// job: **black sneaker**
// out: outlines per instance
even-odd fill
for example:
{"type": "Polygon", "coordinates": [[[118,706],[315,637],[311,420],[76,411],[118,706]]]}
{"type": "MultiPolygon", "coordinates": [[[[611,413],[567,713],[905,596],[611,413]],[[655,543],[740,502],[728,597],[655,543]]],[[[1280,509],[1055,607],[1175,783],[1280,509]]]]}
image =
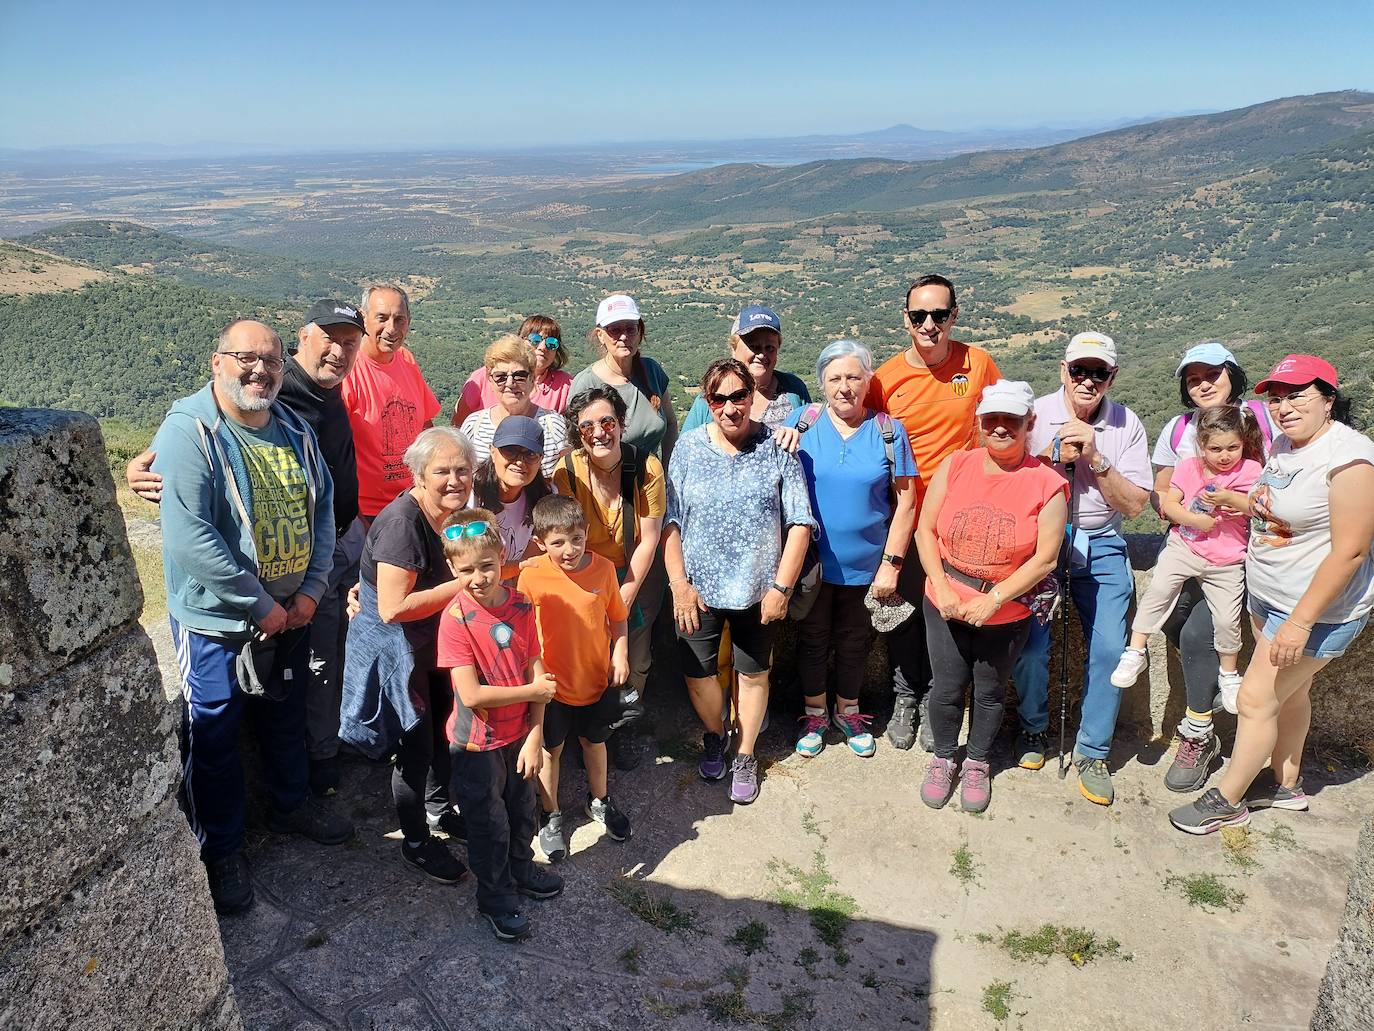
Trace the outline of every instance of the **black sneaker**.
{"type": "Polygon", "coordinates": [[[310,791],[317,797],[327,797],[337,793],[340,783],[340,761],[337,755],[322,759],[311,759],[309,777],[310,791]]]}
{"type": "Polygon", "coordinates": [[[629,819],[615,807],[609,796],[599,800],[588,795],[585,812],[591,819],[605,827],[609,837],[618,842],[623,842],[632,836],[632,830],[629,819]]]}
{"type": "Polygon", "coordinates": [[[330,805],[309,795],[304,803],[289,813],[269,811],[267,825],[272,832],[281,834],[295,833],[322,844],[334,845],[343,843],[354,836],[354,827],[351,821],[334,811],[330,805]]]}
{"type": "Polygon", "coordinates": [[[241,852],[235,852],[228,856],[206,861],[207,880],[216,913],[222,916],[234,915],[250,908],[254,900],[254,893],[247,863],[241,852]]]}
{"type": "Polygon", "coordinates": [[[638,743],[629,727],[621,727],[612,733],[607,742],[609,759],[616,769],[623,771],[633,770],[639,766],[641,761],[641,753],[638,743]]]}
{"type": "Polygon", "coordinates": [[[929,692],[921,698],[918,708],[919,720],[917,735],[917,742],[921,749],[927,753],[934,754],[934,743],[933,730],[928,715],[929,692]]]}
{"type": "Polygon", "coordinates": [[[504,942],[516,942],[523,941],[530,937],[531,927],[528,919],[518,912],[506,914],[494,914],[482,912],[482,916],[490,925],[497,939],[504,942]]]}
{"type": "Polygon", "coordinates": [[[466,876],[467,867],[449,852],[446,846],[437,838],[430,836],[418,846],[413,846],[408,842],[402,841],[401,852],[404,861],[435,881],[446,884],[454,884],[459,882],[466,876]]]}
{"type": "Polygon", "coordinates": [[[567,856],[567,845],[563,830],[563,815],[561,810],[545,814],[543,823],[538,834],[538,842],[541,850],[551,862],[558,862],[567,856]]]}
{"type": "Polygon", "coordinates": [[[437,815],[430,813],[426,814],[428,824],[431,830],[441,831],[452,841],[465,845],[467,841],[467,832],[465,819],[462,814],[452,809],[447,809],[437,815]]]}
{"type": "Polygon", "coordinates": [[[895,700],[894,709],[887,728],[886,736],[893,747],[902,750],[908,750],[914,745],[916,734],[915,728],[917,717],[917,704],[914,698],[900,694],[895,700]]]}
{"type": "Polygon", "coordinates": [[[526,881],[517,881],[518,890],[523,894],[531,898],[541,900],[553,898],[561,894],[564,888],[564,882],[561,876],[543,867],[537,865],[532,867],[532,873],[526,881]]]}
{"type": "Polygon", "coordinates": [[[1212,764],[1221,756],[1221,745],[1215,733],[1210,733],[1197,738],[1180,735],[1178,748],[1173,761],[1164,778],[1165,787],[1172,792],[1190,793],[1201,788],[1208,778],[1212,764]]]}

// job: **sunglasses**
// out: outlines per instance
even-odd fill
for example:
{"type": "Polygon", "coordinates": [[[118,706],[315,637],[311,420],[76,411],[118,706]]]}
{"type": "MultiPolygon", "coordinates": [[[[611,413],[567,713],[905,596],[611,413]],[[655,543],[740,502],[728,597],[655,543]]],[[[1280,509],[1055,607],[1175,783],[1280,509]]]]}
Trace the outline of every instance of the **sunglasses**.
{"type": "Polygon", "coordinates": [[[532,462],[540,457],[538,453],[517,445],[509,445],[496,447],[507,463],[526,462],[532,462]]]}
{"type": "Polygon", "coordinates": [[[527,382],[530,377],[530,373],[526,371],[522,371],[492,373],[489,377],[491,381],[498,386],[505,386],[509,380],[512,384],[517,384],[527,382]]]}
{"type": "Polygon", "coordinates": [[[762,340],[751,340],[752,333],[750,336],[743,336],[741,339],[746,347],[753,353],[776,353],[779,345],[771,340],[766,341],[762,340]]]}
{"type": "Polygon", "coordinates": [[[581,437],[590,438],[598,427],[605,433],[609,435],[614,430],[620,427],[619,420],[612,416],[604,416],[597,420],[587,420],[579,422],[577,427],[581,437]]]}
{"type": "Polygon", "coordinates": [[[1069,377],[1075,381],[1081,381],[1088,378],[1097,384],[1107,383],[1115,374],[1116,369],[1076,364],[1070,364],[1067,370],[1069,377]]]}
{"type": "Polygon", "coordinates": [[[913,326],[918,327],[922,326],[928,317],[936,326],[942,325],[947,322],[953,313],[954,308],[940,308],[936,309],[908,309],[906,313],[913,326]]]}
{"type": "Polygon", "coordinates": [[[552,336],[546,336],[537,332],[532,332],[528,335],[527,339],[530,344],[537,347],[542,343],[548,350],[557,350],[560,345],[560,341],[558,337],[552,336]]]}
{"type": "Polygon", "coordinates": [[[491,529],[486,521],[473,521],[468,523],[450,525],[443,530],[444,537],[450,541],[456,541],[466,538],[472,538],[484,536],[491,529]]]}
{"type": "Polygon", "coordinates": [[[714,411],[723,408],[728,402],[737,406],[744,404],[752,396],[752,391],[747,388],[742,388],[729,394],[709,393],[706,398],[708,406],[714,411]]]}

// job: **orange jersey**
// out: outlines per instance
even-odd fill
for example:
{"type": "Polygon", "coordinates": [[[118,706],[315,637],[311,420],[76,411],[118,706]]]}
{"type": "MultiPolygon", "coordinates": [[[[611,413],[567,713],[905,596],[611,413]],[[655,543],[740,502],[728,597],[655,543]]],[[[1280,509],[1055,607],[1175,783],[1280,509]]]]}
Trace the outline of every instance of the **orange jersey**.
{"type": "Polygon", "coordinates": [[[984,388],[1002,377],[997,366],[986,350],[951,340],[949,356],[934,369],[910,364],[907,349],[885,362],[872,377],[866,401],[868,407],[885,412],[901,422],[907,431],[919,473],[917,489],[918,506],[941,463],[952,453],[974,447],[979,439],[975,409],[984,388]]]}
{"type": "Polygon", "coordinates": [[[628,612],[621,596],[614,566],[606,559],[589,551],[590,562],[582,569],[571,574],[553,563],[547,555],[541,555],[520,572],[517,590],[534,604],[544,667],[556,678],[556,700],[572,706],[590,705],[600,699],[609,684],[611,637],[610,623],[627,620],[628,612]]]}

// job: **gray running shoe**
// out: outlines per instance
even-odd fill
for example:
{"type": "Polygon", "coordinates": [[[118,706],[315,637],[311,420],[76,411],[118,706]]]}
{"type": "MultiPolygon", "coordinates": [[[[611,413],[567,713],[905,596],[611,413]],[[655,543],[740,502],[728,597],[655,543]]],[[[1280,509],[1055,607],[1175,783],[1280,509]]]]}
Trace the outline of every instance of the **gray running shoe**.
{"type": "Polygon", "coordinates": [[[1303,789],[1302,778],[1298,779],[1296,785],[1291,789],[1282,786],[1275,781],[1271,771],[1265,771],[1267,775],[1263,781],[1252,786],[1245,799],[1245,804],[1250,808],[1276,808],[1291,811],[1308,811],[1310,802],[1303,789]]]}
{"type": "Polygon", "coordinates": [[[1017,763],[1020,768],[1031,770],[1038,770],[1044,767],[1048,748],[1047,738],[1045,732],[1029,732],[1022,730],[1017,735],[1015,745],[1017,763]]]}
{"type": "Polygon", "coordinates": [[[1080,793],[1090,801],[1103,806],[1110,806],[1114,800],[1114,791],[1110,771],[1105,760],[1081,756],[1075,751],[1073,755],[1073,763],[1078,772],[1080,793]]]}
{"type": "Polygon", "coordinates": [[[1232,826],[1242,826],[1249,823],[1250,813],[1244,802],[1239,806],[1231,806],[1217,788],[1211,788],[1192,803],[1175,809],[1169,815],[1170,822],[1178,829],[1194,835],[1208,834],[1232,826]]]}
{"type": "Polygon", "coordinates": [[[894,709],[886,731],[887,737],[892,746],[901,750],[909,750],[913,745],[916,735],[917,707],[915,699],[905,695],[898,695],[895,701],[894,709]]]}
{"type": "Polygon", "coordinates": [[[1180,735],[1178,748],[1174,759],[1164,778],[1164,784],[1168,790],[1181,793],[1190,793],[1200,789],[1208,778],[1212,764],[1221,756],[1221,745],[1214,732],[1197,738],[1180,735]]]}
{"type": "Polygon", "coordinates": [[[917,733],[917,742],[922,750],[933,755],[935,746],[932,727],[930,723],[928,710],[929,704],[929,692],[922,698],[919,704],[919,725],[917,733]]]}
{"type": "Polygon", "coordinates": [[[563,815],[561,810],[545,814],[545,821],[538,834],[538,841],[541,850],[552,864],[558,862],[567,856],[567,845],[563,830],[563,815]]]}

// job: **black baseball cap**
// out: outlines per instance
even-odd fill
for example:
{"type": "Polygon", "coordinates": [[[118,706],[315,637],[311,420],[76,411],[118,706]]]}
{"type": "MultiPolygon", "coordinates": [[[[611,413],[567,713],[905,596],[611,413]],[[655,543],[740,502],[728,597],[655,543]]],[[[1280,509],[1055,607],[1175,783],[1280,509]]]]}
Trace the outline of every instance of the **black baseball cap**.
{"type": "Polygon", "coordinates": [[[303,325],[315,324],[324,327],[339,325],[349,325],[361,330],[365,330],[364,322],[359,311],[354,305],[335,299],[323,299],[315,302],[306,312],[303,325]]]}

